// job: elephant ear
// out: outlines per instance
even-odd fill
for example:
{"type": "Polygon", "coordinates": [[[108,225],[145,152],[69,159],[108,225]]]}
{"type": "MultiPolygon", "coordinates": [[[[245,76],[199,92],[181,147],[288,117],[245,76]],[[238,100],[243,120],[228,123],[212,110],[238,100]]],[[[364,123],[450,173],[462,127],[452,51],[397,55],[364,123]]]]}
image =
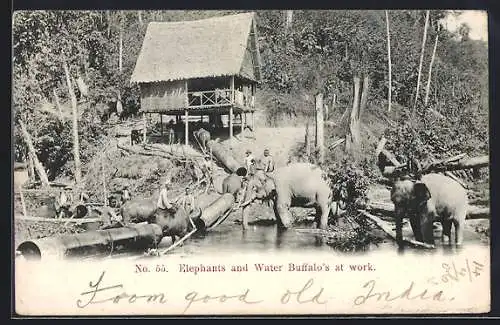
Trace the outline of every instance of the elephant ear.
{"type": "Polygon", "coordinates": [[[418,182],[420,183],[415,183],[414,188],[415,197],[417,202],[417,203],[421,203],[425,202],[432,197],[425,183],[418,182]]]}

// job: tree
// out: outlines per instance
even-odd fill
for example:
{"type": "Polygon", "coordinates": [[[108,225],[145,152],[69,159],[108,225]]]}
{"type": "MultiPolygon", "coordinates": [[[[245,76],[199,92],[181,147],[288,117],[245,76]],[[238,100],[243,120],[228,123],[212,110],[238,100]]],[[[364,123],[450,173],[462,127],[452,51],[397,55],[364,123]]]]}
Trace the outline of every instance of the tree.
{"type": "Polygon", "coordinates": [[[389,113],[391,111],[392,93],[392,79],[391,54],[390,33],[388,10],[385,10],[386,21],[387,29],[387,47],[388,67],[388,84],[389,82],[388,89],[388,109],[389,113]]]}
{"type": "Polygon", "coordinates": [[[424,56],[426,39],[427,37],[427,30],[429,19],[429,10],[427,10],[426,13],[425,23],[421,50],[420,60],[418,72],[417,83],[416,88],[415,99],[413,107],[413,112],[415,112],[416,107],[419,95],[420,84],[421,74],[424,56]]]}

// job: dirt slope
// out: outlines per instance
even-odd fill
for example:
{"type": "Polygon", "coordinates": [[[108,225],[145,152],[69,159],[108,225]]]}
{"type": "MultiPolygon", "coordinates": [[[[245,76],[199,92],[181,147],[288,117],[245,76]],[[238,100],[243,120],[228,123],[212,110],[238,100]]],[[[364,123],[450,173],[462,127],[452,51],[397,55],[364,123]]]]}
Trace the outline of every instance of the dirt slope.
{"type": "Polygon", "coordinates": [[[250,149],[256,158],[262,157],[264,149],[269,149],[271,154],[275,160],[276,166],[284,166],[288,160],[288,155],[291,149],[295,147],[297,143],[304,141],[305,133],[305,127],[296,127],[266,128],[262,127],[256,129],[254,134],[255,138],[251,138],[251,134],[246,133],[237,135],[233,140],[232,145],[228,139],[222,142],[231,148],[234,158],[243,163],[246,149],[250,149]]]}

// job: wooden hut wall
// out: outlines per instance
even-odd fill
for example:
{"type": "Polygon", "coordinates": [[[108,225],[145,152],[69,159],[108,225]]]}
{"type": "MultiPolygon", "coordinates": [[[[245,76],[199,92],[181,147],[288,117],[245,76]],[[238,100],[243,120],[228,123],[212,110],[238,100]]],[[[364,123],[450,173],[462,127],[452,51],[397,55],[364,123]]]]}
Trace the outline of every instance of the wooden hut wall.
{"type": "Polygon", "coordinates": [[[144,112],[158,112],[167,111],[184,108],[188,106],[187,98],[187,88],[185,79],[180,81],[162,82],[140,84],[141,94],[141,107],[144,112]]]}

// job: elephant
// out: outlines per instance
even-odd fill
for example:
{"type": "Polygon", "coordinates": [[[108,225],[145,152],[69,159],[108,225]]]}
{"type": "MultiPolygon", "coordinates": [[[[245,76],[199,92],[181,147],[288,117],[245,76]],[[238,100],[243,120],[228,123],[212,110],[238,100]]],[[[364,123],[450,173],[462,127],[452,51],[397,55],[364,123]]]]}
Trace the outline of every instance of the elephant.
{"type": "Polygon", "coordinates": [[[110,117],[112,113],[116,113],[116,107],[115,103],[111,102],[104,103],[100,102],[95,105],[95,109],[97,114],[101,119],[102,123],[103,122],[107,121],[110,117]]]}
{"type": "Polygon", "coordinates": [[[196,131],[193,132],[193,134],[196,138],[197,139],[202,150],[207,151],[207,142],[211,139],[211,135],[210,132],[202,128],[201,128],[196,131]]]}
{"type": "Polygon", "coordinates": [[[218,194],[232,193],[230,194],[236,195],[238,191],[242,189],[243,182],[242,181],[242,177],[234,173],[229,175],[225,178],[224,179],[222,183],[222,190],[223,191],[218,194]]]}
{"type": "Polygon", "coordinates": [[[467,191],[457,182],[451,178],[442,174],[430,173],[422,176],[420,180],[400,179],[394,182],[391,191],[391,200],[394,204],[395,208],[396,226],[396,239],[400,248],[402,248],[402,220],[405,216],[409,217],[412,230],[417,241],[423,242],[429,244],[434,245],[433,227],[433,221],[440,221],[443,227],[442,234],[443,243],[447,236],[449,244],[451,244],[451,226],[454,225],[455,231],[455,244],[458,246],[462,245],[463,239],[463,233],[467,211],[468,203],[467,191]]]}
{"type": "Polygon", "coordinates": [[[314,207],[316,210],[316,215],[315,219],[317,228],[326,229],[328,224],[328,219],[331,212],[332,192],[328,183],[323,176],[323,171],[319,166],[309,163],[291,163],[289,165],[277,168],[273,174],[266,174],[260,170],[254,175],[249,178],[242,206],[242,225],[244,229],[248,226],[247,213],[248,205],[256,199],[266,200],[272,200],[274,212],[279,228],[284,229],[290,228],[294,220],[289,207],[299,207],[310,208],[314,207]]]}

